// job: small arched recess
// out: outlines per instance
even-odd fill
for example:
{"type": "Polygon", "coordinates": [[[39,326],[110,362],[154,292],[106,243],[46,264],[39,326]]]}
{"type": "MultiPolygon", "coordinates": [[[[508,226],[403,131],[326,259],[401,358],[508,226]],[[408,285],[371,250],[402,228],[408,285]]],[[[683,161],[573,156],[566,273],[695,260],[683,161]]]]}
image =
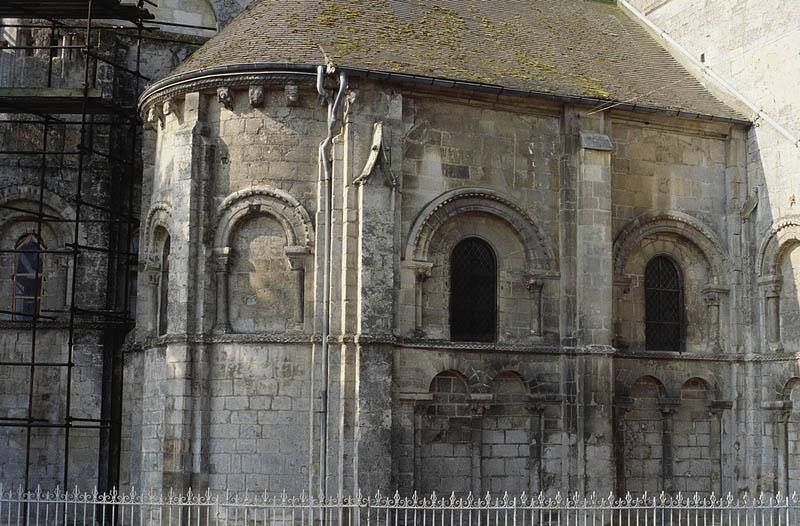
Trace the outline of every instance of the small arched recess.
{"type": "Polygon", "coordinates": [[[768,350],[775,351],[788,350],[792,352],[800,352],[800,322],[800,247],[800,216],[788,216],[771,225],[762,237],[757,258],[758,281],[762,298],[762,319],[764,319],[764,330],[768,344],[768,350]]]}
{"type": "Polygon", "coordinates": [[[264,186],[236,192],[227,197],[217,210],[217,225],[215,230],[213,255],[217,290],[215,332],[281,332],[304,321],[305,262],[312,246],[313,229],[309,213],[296,199],[284,191],[264,186]],[[293,304],[290,320],[285,318],[283,305],[293,304]]]}

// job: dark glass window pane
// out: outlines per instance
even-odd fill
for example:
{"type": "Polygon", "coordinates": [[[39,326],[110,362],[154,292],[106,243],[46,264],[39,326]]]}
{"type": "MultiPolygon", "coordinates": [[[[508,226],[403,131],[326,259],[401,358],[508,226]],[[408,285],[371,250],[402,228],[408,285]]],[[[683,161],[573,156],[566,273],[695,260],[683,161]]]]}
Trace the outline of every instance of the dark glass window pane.
{"type": "Polygon", "coordinates": [[[37,271],[41,272],[40,258],[38,253],[40,246],[33,236],[29,236],[17,245],[16,249],[23,252],[17,253],[16,274],[32,274],[37,271]]]}
{"type": "Polygon", "coordinates": [[[32,316],[35,312],[35,299],[26,299],[18,298],[15,303],[15,307],[16,317],[17,320],[30,320],[32,316]]]}
{"type": "Polygon", "coordinates": [[[17,296],[22,296],[33,297],[37,295],[38,289],[36,285],[37,281],[33,276],[23,276],[17,275],[16,281],[15,292],[17,296]]]}
{"type": "Polygon", "coordinates": [[[469,238],[460,242],[454,249],[451,255],[450,327],[452,340],[465,341],[494,341],[496,337],[496,286],[497,276],[495,255],[491,247],[485,242],[476,238],[469,238]]]}
{"type": "Polygon", "coordinates": [[[18,251],[15,255],[13,285],[13,303],[14,319],[23,320],[30,320],[36,313],[41,293],[42,271],[42,258],[40,252],[43,248],[38,238],[33,234],[28,234],[21,239],[14,248],[18,251]]]}
{"type": "Polygon", "coordinates": [[[659,350],[680,351],[682,339],[683,309],[683,294],[679,272],[675,264],[667,257],[659,256],[651,260],[648,264],[645,271],[645,300],[646,344],[647,348],[653,350],[659,350]]]}

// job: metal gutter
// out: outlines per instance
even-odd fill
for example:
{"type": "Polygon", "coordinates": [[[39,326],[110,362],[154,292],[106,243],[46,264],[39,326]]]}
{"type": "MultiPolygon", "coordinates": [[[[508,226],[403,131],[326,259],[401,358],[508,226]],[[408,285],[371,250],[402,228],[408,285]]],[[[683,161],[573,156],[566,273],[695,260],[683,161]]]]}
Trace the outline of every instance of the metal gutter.
{"type": "MultiPolygon", "coordinates": [[[[498,96],[526,97],[543,99],[561,103],[578,104],[589,106],[613,105],[615,109],[619,109],[641,113],[654,113],[695,120],[726,122],[747,126],[752,124],[750,120],[711,115],[676,109],[663,108],[589,97],[568,95],[506,87],[500,85],[428,76],[337,66],[337,70],[346,72],[349,77],[362,78],[400,83],[462,90],[498,96]]],[[[139,100],[139,108],[140,112],[149,99],[168,89],[202,80],[258,74],[316,76],[316,65],[281,63],[248,63],[212,67],[167,77],[154,83],[145,90],[139,100]]]]}
{"type": "Polygon", "coordinates": [[[330,297],[331,280],[332,214],[331,147],[334,135],[334,129],[338,120],[338,111],[344,94],[348,86],[348,77],[345,71],[339,71],[339,85],[335,98],[325,90],[325,66],[318,66],[316,74],[316,87],[318,94],[328,103],[327,120],[327,134],[319,147],[319,168],[320,186],[325,195],[324,212],[325,221],[323,231],[323,297],[321,328],[322,380],[320,426],[320,494],[323,498],[328,495],[328,449],[327,445],[329,402],[328,390],[329,384],[330,356],[329,347],[331,302],[330,297]]]}

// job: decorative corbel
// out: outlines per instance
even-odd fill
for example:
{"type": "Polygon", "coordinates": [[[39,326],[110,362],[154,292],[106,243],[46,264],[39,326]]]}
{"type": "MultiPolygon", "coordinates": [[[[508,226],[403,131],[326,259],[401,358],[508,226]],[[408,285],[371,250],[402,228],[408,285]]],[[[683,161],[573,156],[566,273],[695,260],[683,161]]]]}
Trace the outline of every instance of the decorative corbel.
{"type": "Polygon", "coordinates": [[[162,103],[162,113],[164,116],[169,115],[173,113],[175,109],[175,104],[174,102],[171,98],[166,100],[162,103]]]}
{"type": "Polygon", "coordinates": [[[265,98],[263,86],[259,85],[250,85],[248,92],[249,102],[252,107],[261,107],[264,103],[265,98]]]}
{"type": "Polygon", "coordinates": [[[284,88],[284,92],[286,100],[286,105],[290,107],[297,106],[300,104],[299,89],[296,84],[286,84],[284,88]]]}
{"type": "Polygon", "coordinates": [[[148,110],[146,116],[146,121],[150,128],[154,130],[158,129],[159,125],[163,128],[163,118],[157,108],[153,104],[148,110]]]}
{"type": "Polygon", "coordinates": [[[286,246],[285,251],[293,277],[295,290],[296,301],[294,307],[294,321],[297,323],[303,323],[304,317],[304,294],[305,288],[304,284],[305,276],[305,265],[306,257],[309,252],[307,248],[303,246],[286,246]]]}
{"type": "Polygon", "coordinates": [[[232,91],[227,87],[221,87],[217,89],[217,98],[219,103],[228,110],[232,110],[234,101],[232,91]]]}

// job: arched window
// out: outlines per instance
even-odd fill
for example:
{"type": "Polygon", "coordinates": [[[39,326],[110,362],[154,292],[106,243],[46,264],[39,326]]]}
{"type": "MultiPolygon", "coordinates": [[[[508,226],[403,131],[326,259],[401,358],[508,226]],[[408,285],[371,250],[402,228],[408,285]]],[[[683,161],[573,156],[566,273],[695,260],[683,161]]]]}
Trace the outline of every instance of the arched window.
{"type": "Polygon", "coordinates": [[[139,241],[138,230],[132,234],[129,244],[129,256],[130,262],[127,266],[128,304],[126,305],[129,317],[134,318],[136,313],[137,294],[138,286],[138,275],[136,262],[139,252],[139,241]]]}
{"type": "Polygon", "coordinates": [[[33,316],[39,314],[42,293],[43,269],[41,251],[45,248],[36,234],[26,234],[16,243],[15,250],[12,301],[13,320],[31,320],[33,316]]]}
{"type": "Polygon", "coordinates": [[[170,245],[170,238],[167,236],[162,249],[161,262],[161,274],[159,282],[158,328],[158,335],[163,335],[167,333],[168,329],[168,313],[169,291],[169,267],[170,245]]]}
{"type": "Polygon", "coordinates": [[[646,347],[650,350],[681,351],[683,337],[683,293],[679,269],[672,260],[664,256],[657,256],[648,263],[645,272],[645,310],[646,332],[646,347]]]}
{"type": "Polygon", "coordinates": [[[497,281],[496,258],[493,250],[487,242],[477,238],[467,238],[456,245],[451,254],[450,327],[451,340],[462,341],[492,341],[496,340],[497,324],[497,306],[496,295],[497,281]]]}

